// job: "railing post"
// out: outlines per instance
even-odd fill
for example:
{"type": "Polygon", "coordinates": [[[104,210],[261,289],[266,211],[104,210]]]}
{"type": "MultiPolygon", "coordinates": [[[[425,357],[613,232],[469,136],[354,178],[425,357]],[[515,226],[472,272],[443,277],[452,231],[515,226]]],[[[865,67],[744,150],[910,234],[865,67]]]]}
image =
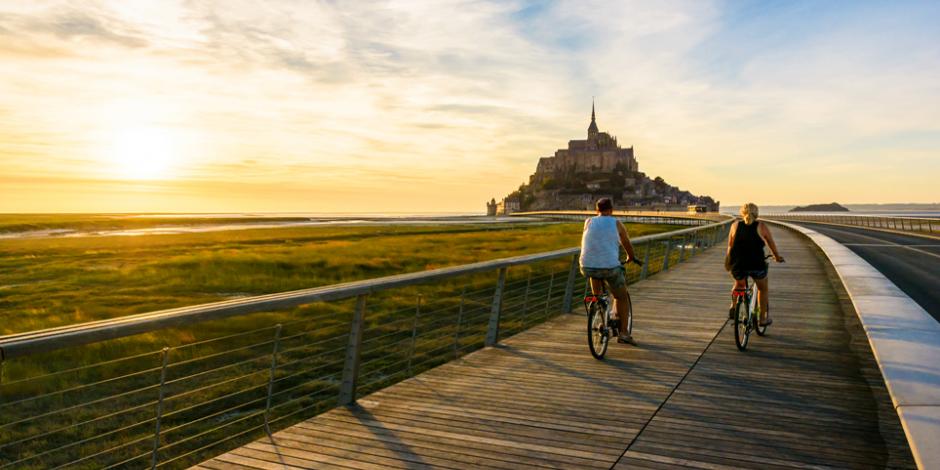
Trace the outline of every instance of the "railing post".
{"type": "Polygon", "coordinates": [[[269,426],[269,414],[271,407],[272,396],[274,380],[277,366],[277,360],[282,329],[282,325],[277,323],[276,327],[274,344],[272,353],[272,357],[267,392],[266,405],[264,415],[264,423],[266,432],[270,435],[271,433],[269,426]]]}
{"type": "Polygon", "coordinates": [[[503,292],[505,285],[505,281],[508,267],[499,268],[497,284],[493,297],[491,312],[485,342],[485,346],[494,346],[498,341],[500,317],[501,313],[503,292]]]}
{"type": "Polygon", "coordinates": [[[528,300],[530,292],[532,274],[531,267],[530,267],[527,278],[523,301],[522,312],[523,326],[527,318],[528,306],[528,300]]]}
{"type": "Polygon", "coordinates": [[[563,302],[563,311],[566,313],[571,313],[574,288],[577,272],[579,260],[577,255],[573,256],[570,264],[563,302]]]}
{"type": "Polygon", "coordinates": [[[359,372],[361,347],[364,325],[364,321],[365,307],[367,294],[360,294],[357,298],[355,310],[351,324],[343,372],[343,376],[340,389],[340,393],[338,401],[340,406],[349,405],[353,404],[356,399],[356,390],[359,372]]]}
{"type": "Polygon", "coordinates": [[[648,274],[648,270],[651,248],[652,250],[652,242],[646,242],[646,250],[644,256],[643,266],[641,267],[640,280],[646,279],[648,274]]]}
{"type": "Polygon", "coordinates": [[[161,365],[159,389],[157,406],[155,416],[155,428],[151,459],[151,470],[155,469],[158,462],[158,452],[160,445],[161,425],[163,410],[163,405],[165,393],[166,370],[167,368],[169,347],[163,347],[161,355],[161,365]]]}
{"type": "Polygon", "coordinates": [[[549,315],[550,309],[551,299],[553,291],[555,274],[553,271],[550,275],[550,281],[549,283],[545,306],[545,316],[549,315]]]}
{"type": "Polygon", "coordinates": [[[680,242],[679,250],[679,254],[677,262],[677,264],[683,262],[685,254],[687,241],[687,237],[683,236],[680,242]]]}
{"type": "Polygon", "coordinates": [[[420,317],[421,305],[422,296],[419,293],[417,300],[413,325],[410,348],[407,365],[407,369],[410,375],[411,372],[416,343],[416,335],[419,318],[420,317]]]}
{"type": "Polygon", "coordinates": [[[692,249],[691,256],[693,257],[696,255],[698,248],[699,239],[698,232],[692,234],[692,249]]]}
{"type": "Polygon", "coordinates": [[[663,260],[662,271],[668,270],[669,264],[669,258],[670,254],[671,246],[672,245],[671,240],[667,240],[663,243],[665,243],[664,258],[663,260]]]}
{"type": "Polygon", "coordinates": [[[459,338],[462,321],[464,310],[465,296],[466,290],[466,286],[464,286],[461,291],[461,293],[458,310],[458,316],[456,328],[454,338],[454,351],[455,359],[459,357],[459,338]]]}

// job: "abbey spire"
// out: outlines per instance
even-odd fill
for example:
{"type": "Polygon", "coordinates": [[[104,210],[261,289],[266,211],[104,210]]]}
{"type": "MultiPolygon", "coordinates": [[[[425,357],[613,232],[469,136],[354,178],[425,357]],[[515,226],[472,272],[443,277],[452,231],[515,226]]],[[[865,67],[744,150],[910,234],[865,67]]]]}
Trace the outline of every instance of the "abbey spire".
{"type": "Polygon", "coordinates": [[[592,98],[592,105],[591,122],[588,128],[588,139],[592,140],[596,139],[599,131],[596,123],[595,112],[594,100],[592,98]]]}

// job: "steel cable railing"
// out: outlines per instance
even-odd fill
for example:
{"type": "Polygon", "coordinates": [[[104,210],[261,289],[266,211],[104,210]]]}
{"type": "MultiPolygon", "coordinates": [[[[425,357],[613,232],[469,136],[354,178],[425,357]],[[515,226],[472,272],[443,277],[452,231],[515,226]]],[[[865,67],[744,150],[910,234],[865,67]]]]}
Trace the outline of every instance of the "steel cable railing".
{"type": "Polygon", "coordinates": [[[874,229],[897,231],[918,234],[935,235],[940,233],[940,219],[923,217],[892,216],[850,214],[817,214],[795,213],[776,213],[763,216],[770,219],[798,222],[814,222],[841,225],[846,225],[874,229]]]}
{"type": "MultiPolygon", "coordinates": [[[[209,450],[223,451],[336,406],[469,353],[570,310],[586,282],[576,270],[576,248],[317,289],[250,298],[90,324],[0,338],[0,468],[181,468],[211,457],[209,450]],[[213,321],[225,322],[219,336],[201,336],[147,351],[129,350],[126,357],[94,357],[125,338],[155,331],[174,338],[165,325],[188,325],[191,317],[210,330],[213,321]]],[[[627,278],[632,283],[686,260],[725,236],[727,222],[635,239],[636,252],[645,262],[644,268],[628,267],[627,278]]]]}

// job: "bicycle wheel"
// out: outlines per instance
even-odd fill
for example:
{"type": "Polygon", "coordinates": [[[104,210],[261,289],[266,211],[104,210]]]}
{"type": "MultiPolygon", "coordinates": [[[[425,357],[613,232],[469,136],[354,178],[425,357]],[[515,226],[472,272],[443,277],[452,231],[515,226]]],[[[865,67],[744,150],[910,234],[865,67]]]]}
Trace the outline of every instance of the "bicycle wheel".
{"type": "Polygon", "coordinates": [[[632,336],[633,323],[634,317],[633,319],[632,300],[630,297],[628,292],[627,297],[629,307],[628,310],[628,315],[627,330],[624,332],[620,332],[632,336]]]}
{"type": "Polygon", "coordinates": [[[745,351],[747,346],[751,329],[750,318],[750,311],[745,301],[739,297],[735,305],[734,326],[736,347],[741,351],[745,351]]]}
{"type": "Polygon", "coordinates": [[[749,303],[749,308],[751,312],[752,321],[754,322],[754,329],[760,337],[766,335],[767,326],[760,326],[759,313],[759,305],[757,297],[757,289],[755,283],[751,288],[751,299],[749,303]]]}
{"type": "Polygon", "coordinates": [[[587,325],[588,343],[592,356],[597,359],[602,359],[606,353],[608,345],[608,329],[606,323],[606,313],[599,302],[593,302],[589,305],[588,312],[587,325]]]}

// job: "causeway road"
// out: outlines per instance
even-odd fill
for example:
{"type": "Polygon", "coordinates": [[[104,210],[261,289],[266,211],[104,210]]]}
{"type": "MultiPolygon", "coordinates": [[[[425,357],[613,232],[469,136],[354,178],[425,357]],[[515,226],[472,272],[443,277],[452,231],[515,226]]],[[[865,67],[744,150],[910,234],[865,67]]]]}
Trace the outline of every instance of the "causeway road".
{"type": "Polygon", "coordinates": [[[862,228],[805,222],[797,222],[830,237],[849,248],[876,268],[936,319],[940,322],[940,240],[917,236],[899,234],[862,228]]]}

